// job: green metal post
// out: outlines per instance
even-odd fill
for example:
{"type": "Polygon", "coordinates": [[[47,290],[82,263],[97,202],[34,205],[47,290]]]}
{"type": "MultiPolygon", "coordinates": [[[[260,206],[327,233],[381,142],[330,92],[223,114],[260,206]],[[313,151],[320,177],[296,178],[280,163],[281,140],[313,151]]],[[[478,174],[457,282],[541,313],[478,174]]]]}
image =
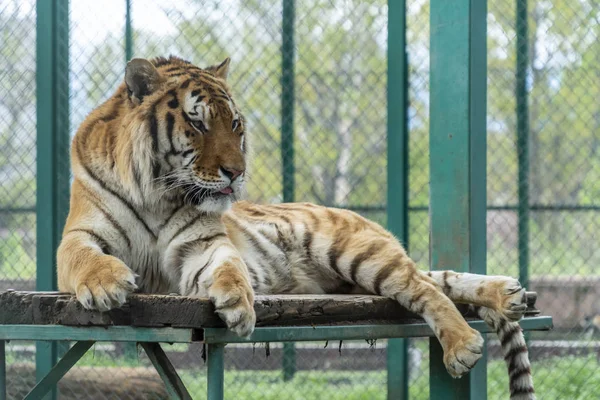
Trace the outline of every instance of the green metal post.
{"type": "Polygon", "coordinates": [[[133,55],[133,32],[132,28],[131,7],[131,0],[126,0],[126,10],[125,33],[125,53],[126,63],[132,59],[133,55]]]}
{"type": "Polygon", "coordinates": [[[294,177],[295,170],[294,163],[294,125],[295,85],[295,42],[294,38],[295,18],[295,0],[283,0],[282,39],[282,48],[281,52],[282,60],[281,95],[281,147],[283,170],[283,202],[290,202],[294,201],[295,178],[294,177]]]}
{"type": "MultiPolygon", "coordinates": [[[[282,61],[281,94],[281,150],[283,173],[283,202],[293,202],[295,197],[294,134],[295,82],[295,0],[282,0],[282,46],[281,51],[282,61]]],[[[294,342],[285,342],[283,346],[283,377],[285,381],[291,380],[294,376],[296,369],[296,351],[294,342]]]]}
{"type": "MultiPolygon", "coordinates": [[[[125,0],[126,13],[125,16],[125,63],[128,63],[133,57],[133,32],[132,27],[131,4],[131,0],[125,0]]],[[[138,353],[137,352],[137,343],[123,343],[121,344],[125,358],[130,361],[134,361],[137,360],[138,353]]]]}
{"type": "Polygon", "coordinates": [[[517,35],[516,52],[516,100],[517,134],[518,174],[518,239],[519,261],[519,279],[523,287],[528,287],[529,275],[529,185],[528,177],[529,173],[529,121],[528,96],[526,84],[528,63],[528,7],[527,0],[516,0],[516,31],[517,35]]]}
{"type": "MultiPolygon", "coordinates": [[[[56,1],[37,1],[36,10],[36,43],[37,149],[37,200],[36,210],[37,218],[36,226],[37,244],[37,269],[36,290],[49,291],[57,289],[55,261],[57,249],[68,210],[69,194],[69,74],[69,0],[58,0],[56,1]]],[[[38,342],[36,354],[36,374],[38,381],[52,368],[56,361],[58,354],[56,343],[38,342]]],[[[56,399],[55,386],[47,398],[56,399]]]]}
{"type": "Polygon", "coordinates": [[[283,366],[283,377],[284,381],[292,380],[295,374],[296,370],[296,350],[294,342],[283,342],[283,361],[282,359],[283,366]]]}
{"type": "Polygon", "coordinates": [[[207,350],[207,400],[223,400],[224,396],[224,344],[213,344],[209,343],[206,344],[207,350]]]}
{"type": "MultiPolygon", "coordinates": [[[[387,219],[388,228],[408,248],[408,104],[408,66],[406,48],[406,13],[405,0],[397,1],[388,1],[388,43],[387,58],[388,62],[387,83],[387,219]]],[[[387,399],[402,400],[408,399],[408,339],[389,339],[387,347],[387,399]]]]}
{"type": "MultiPolygon", "coordinates": [[[[480,0],[431,0],[430,23],[431,34],[430,41],[431,62],[430,79],[430,232],[431,269],[452,269],[465,272],[486,273],[486,79],[487,67],[486,48],[487,2],[480,0]]],[[[431,399],[485,399],[487,395],[486,362],[485,354],[468,376],[459,380],[452,379],[445,369],[442,360],[442,348],[434,338],[430,343],[430,377],[431,399]]]]}
{"type": "Polygon", "coordinates": [[[7,393],[6,382],[6,367],[5,348],[6,343],[3,339],[0,343],[0,400],[6,400],[7,393]]]}

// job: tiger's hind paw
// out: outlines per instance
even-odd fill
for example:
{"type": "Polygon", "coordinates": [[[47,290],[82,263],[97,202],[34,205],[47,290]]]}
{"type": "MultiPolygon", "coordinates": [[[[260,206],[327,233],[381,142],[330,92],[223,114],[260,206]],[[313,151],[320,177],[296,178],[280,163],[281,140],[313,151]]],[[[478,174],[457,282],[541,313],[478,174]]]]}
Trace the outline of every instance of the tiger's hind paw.
{"type": "Polygon", "coordinates": [[[527,309],[526,298],[526,292],[519,282],[519,281],[513,278],[507,278],[504,284],[501,295],[502,303],[497,311],[503,315],[507,320],[515,322],[521,319],[527,309]]]}
{"type": "Polygon", "coordinates": [[[482,356],[482,351],[484,342],[480,333],[472,329],[469,336],[458,340],[453,346],[444,351],[444,363],[449,374],[455,378],[459,378],[471,370],[482,356]]]}

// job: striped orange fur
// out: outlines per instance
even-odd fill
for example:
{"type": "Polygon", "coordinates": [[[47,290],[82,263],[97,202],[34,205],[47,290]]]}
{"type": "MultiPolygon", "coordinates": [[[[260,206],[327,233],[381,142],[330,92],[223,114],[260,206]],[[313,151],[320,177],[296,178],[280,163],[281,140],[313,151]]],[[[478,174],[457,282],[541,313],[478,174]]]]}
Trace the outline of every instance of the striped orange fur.
{"type": "Polygon", "coordinates": [[[305,203],[260,205],[242,201],[249,144],[245,121],[226,83],[229,60],[204,70],[176,57],[133,60],[128,64],[122,86],[84,120],[73,141],[71,154],[74,177],[69,214],[58,254],[59,290],[74,293],[85,308],[105,310],[121,306],[132,290],[209,297],[227,326],[241,336],[251,335],[255,324],[253,293],[373,293],[392,298],[425,318],[444,348],[444,362],[451,376],[458,377],[469,371],[481,356],[483,337],[468,325],[453,303],[466,303],[478,306],[480,314],[500,335],[511,377],[511,399],[534,399],[527,349],[517,322],[525,312],[524,291],[516,280],[508,277],[420,271],[394,236],[380,226],[352,212],[305,203]]]}

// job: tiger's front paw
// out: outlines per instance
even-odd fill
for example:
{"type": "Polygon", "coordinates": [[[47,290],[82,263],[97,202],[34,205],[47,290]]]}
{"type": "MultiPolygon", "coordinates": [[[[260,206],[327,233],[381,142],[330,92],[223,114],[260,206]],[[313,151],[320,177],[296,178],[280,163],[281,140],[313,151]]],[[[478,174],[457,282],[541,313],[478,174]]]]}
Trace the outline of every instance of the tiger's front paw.
{"type": "Polygon", "coordinates": [[[225,265],[218,268],[215,272],[215,278],[208,291],[209,296],[215,307],[215,311],[226,324],[228,328],[241,337],[249,337],[255,329],[256,317],[253,304],[254,300],[254,293],[246,278],[239,269],[232,266],[225,265]]]}
{"type": "Polygon", "coordinates": [[[135,290],[137,286],[135,283],[135,275],[124,263],[117,259],[109,256],[101,265],[90,266],[89,270],[82,274],[75,290],[78,301],[82,304],[84,308],[92,310],[96,309],[103,312],[111,309],[120,307],[125,303],[127,295],[135,290]]]}

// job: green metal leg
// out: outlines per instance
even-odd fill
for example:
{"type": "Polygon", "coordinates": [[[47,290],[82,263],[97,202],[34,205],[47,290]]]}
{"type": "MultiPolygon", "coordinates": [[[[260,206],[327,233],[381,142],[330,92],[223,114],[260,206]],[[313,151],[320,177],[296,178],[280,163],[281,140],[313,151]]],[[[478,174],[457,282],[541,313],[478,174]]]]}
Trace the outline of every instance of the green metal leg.
{"type": "Polygon", "coordinates": [[[28,393],[24,400],[37,400],[43,398],[52,388],[56,387],[57,382],[68,372],[87,351],[95,342],[91,341],[79,341],[69,350],[65,354],[40,382],[28,393]]]}
{"type": "Polygon", "coordinates": [[[448,373],[442,361],[443,357],[443,349],[435,337],[430,340],[430,391],[432,400],[459,399],[471,399],[469,380],[469,374],[459,379],[452,378],[448,373]]]}
{"type": "MultiPolygon", "coordinates": [[[[48,374],[55,365],[58,358],[58,354],[57,342],[53,341],[40,341],[36,343],[36,381],[39,382],[48,374]]],[[[53,387],[48,390],[48,395],[43,400],[57,400],[57,387],[53,387]]]]}
{"type": "Polygon", "coordinates": [[[207,385],[208,383],[207,392],[208,392],[207,399],[210,400],[223,400],[224,396],[224,344],[207,344],[207,385]]]}
{"type": "Polygon", "coordinates": [[[470,387],[473,399],[478,398],[474,396],[479,396],[479,393],[483,393],[487,396],[487,354],[488,356],[487,349],[488,343],[487,339],[487,335],[483,335],[484,341],[484,345],[482,351],[482,357],[475,366],[470,372],[470,387]]]}
{"type": "Polygon", "coordinates": [[[408,339],[389,339],[387,347],[387,400],[408,400],[408,339]]]}
{"type": "Polygon", "coordinates": [[[180,378],[172,364],[158,343],[141,342],[143,343],[140,343],[163,381],[169,394],[172,399],[183,400],[191,400],[192,398],[180,378]]]}
{"type": "Polygon", "coordinates": [[[0,400],[6,400],[6,390],[7,392],[6,383],[6,370],[5,347],[5,341],[0,341],[0,400]]]}
{"type": "Polygon", "coordinates": [[[123,343],[123,347],[124,355],[125,359],[129,361],[136,361],[137,359],[137,344],[135,343],[123,343]]]}
{"type": "Polygon", "coordinates": [[[296,370],[296,352],[295,343],[291,342],[284,342],[283,345],[283,371],[284,381],[288,381],[294,378],[296,370]]]}

